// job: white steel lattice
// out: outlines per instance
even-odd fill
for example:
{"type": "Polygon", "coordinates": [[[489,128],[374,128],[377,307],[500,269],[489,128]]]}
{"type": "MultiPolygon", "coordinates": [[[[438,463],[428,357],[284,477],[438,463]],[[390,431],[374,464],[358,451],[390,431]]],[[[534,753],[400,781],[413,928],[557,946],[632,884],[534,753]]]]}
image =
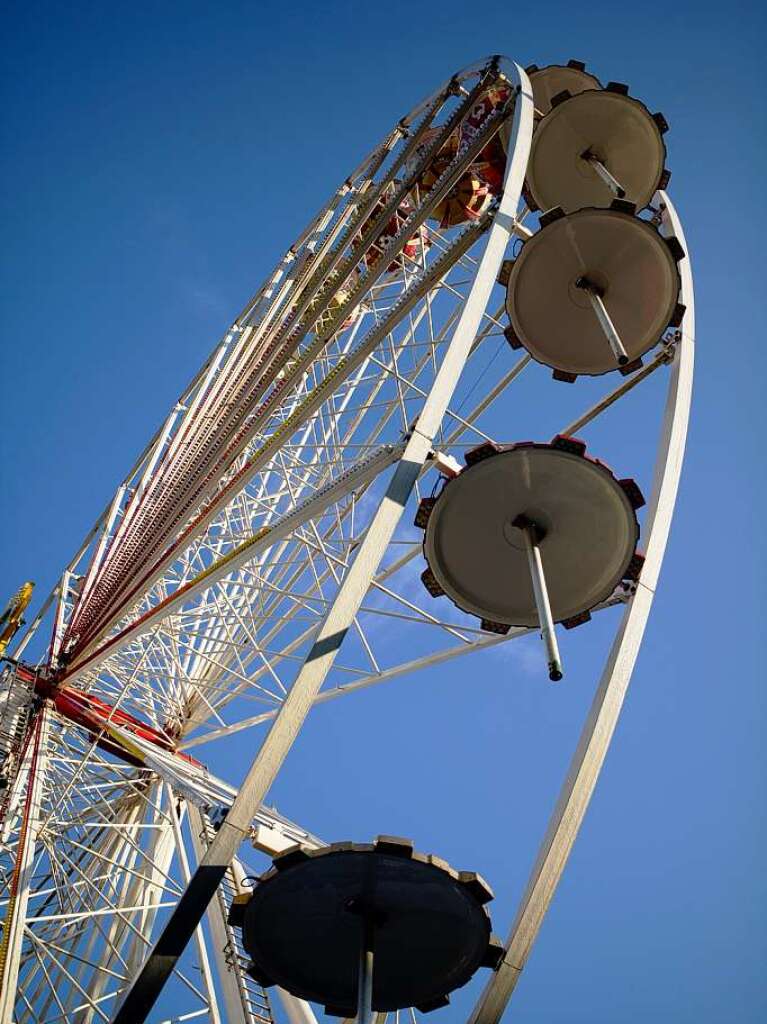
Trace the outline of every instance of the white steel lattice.
{"type": "MultiPolygon", "coordinates": [[[[13,1020],[108,1022],[212,837],[208,813],[224,813],[234,793],[185,752],[215,759],[215,741],[272,721],[278,715],[375,519],[393,468],[399,465],[462,317],[491,280],[479,269],[490,228],[527,235],[525,206],[497,217],[502,194],[489,195],[467,224],[435,226],[434,211],[494,139],[509,147],[508,162],[519,159],[508,137],[527,78],[508,62],[494,59],[460,73],[402,120],[331,198],[242,312],[130,471],[60,580],[51,648],[40,660],[37,684],[6,671],[0,701],[0,741],[10,753],[0,863],[8,896],[0,904],[11,921],[20,848],[30,846],[22,940],[17,943],[18,991],[13,1020]],[[101,718],[75,722],[51,699],[55,690],[100,701],[101,718]],[[434,182],[424,187],[424,172],[445,141],[458,133],[459,145],[434,182]],[[37,782],[30,780],[32,722],[46,722],[37,744],[37,782]],[[152,736],[140,742],[130,729],[143,722],[152,736]]],[[[419,583],[421,536],[408,525],[397,530],[380,564],[372,568],[361,605],[318,697],[322,702],[508,641],[529,631],[495,635],[445,602],[433,603],[419,583]]],[[[226,921],[226,904],[248,870],[235,861],[175,974],[173,1019],[270,1023],[277,1010],[246,974],[242,951],[226,921]]],[[[494,437],[493,414],[512,384],[529,373],[530,357],[508,358],[500,290],[482,310],[464,370],[433,441],[433,450],[459,453],[494,437]]],[[[680,334],[668,337],[643,374],[619,386],[562,431],[588,423],[653,371],[678,358],[680,334]]],[[[276,850],[293,841],[320,842],[277,813],[263,808],[252,824],[276,850]]],[[[428,457],[419,471],[414,497],[431,491],[439,477],[428,457]]],[[[624,589],[606,603],[631,603],[633,590],[624,589]]]]}

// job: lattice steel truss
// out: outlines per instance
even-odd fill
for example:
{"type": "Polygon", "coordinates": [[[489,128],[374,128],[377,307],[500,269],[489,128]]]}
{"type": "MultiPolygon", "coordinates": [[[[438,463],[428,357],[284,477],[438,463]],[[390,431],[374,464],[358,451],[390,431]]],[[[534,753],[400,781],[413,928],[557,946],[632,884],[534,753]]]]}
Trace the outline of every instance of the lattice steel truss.
{"type": "MultiPolygon", "coordinates": [[[[217,843],[208,815],[224,816],[236,793],[185,753],[215,758],[215,741],[278,718],[332,609],[348,605],[345,587],[360,552],[378,533],[391,482],[420,443],[409,507],[438,480],[433,457],[491,440],[491,415],[530,364],[528,355],[510,362],[503,339],[502,307],[487,304],[509,237],[529,235],[519,197],[533,122],[526,76],[514,64],[495,58],[460,73],[403,119],[334,194],[243,310],[131,469],[62,576],[49,604],[55,612],[51,644],[33,680],[8,669],[3,676],[0,721],[9,785],[3,796],[0,868],[4,882],[0,1022],[108,1021],[135,979],[155,937],[182,895],[198,863],[217,843]],[[502,139],[508,151],[506,185],[469,223],[452,229],[434,226],[433,210],[493,139],[502,139]],[[422,189],[423,171],[439,148],[473,113],[474,126],[429,191],[422,189]],[[74,722],[51,699],[56,688],[102,701],[101,718],[74,722]],[[160,747],[118,722],[120,712],[168,739],[160,747]],[[502,100],[485,110],[481,99],[499,88],[502,100]],[[434,432],[422,426],[439,396],[434,432]]],[[[390,540],[367,564],[358,607],[348,608],[348,632],[315,700],[330,700],[518,637],[488,634],[457,610],[433,603],[419,583],[421,535],[395,521],[390,540]]],[[[176,968],[172,1020],[271,1022],[270,1000],[245,974],[243,957],[226,922],[227,894],[243,886],[248,869],[228,858],[225,881],[176,968]]],[[[674,497],[684,435],[691,368],[692,304],[688,279],[686,321],[641,373],[617,386],[563,431],[582,427],[659,367],[673,364],[668,419],[659,454],[646,579],[657,575],[674,497]]],[[[255,845],[273,852],[297,840],[320,842],[273,811],[248,815],[255,845]]],[[[536,929],[535,925],[500,970],[474,1020],[480,1024],[502,1011],[536,929]]],[[[625,689],[633,656],[624,652],[642,636],[633,590],[624,590],[608,603],[629,603],[613,664],[625,689]]],[[[535,890],[548,866],[544,855],[521,913],[539,921],[550,897],[535,890]]],[[[565,796],[568,840],[553,822],[547,849],[567,850],[580,820],[565,796]]],[[[593,714],[618,714],[609,671],[593,714]]],[[[311,1010],[283,994],[290,1021],[311,1021],[311,1010]]],[[[598,771],[600,756],[586,735],[581,755],[598,771]]],[[[13,654],[19,659],[36,631],[47,604],[13,654]]],[[[675,219],[665,195],[655,201],[656,216],[675,219]]]]}

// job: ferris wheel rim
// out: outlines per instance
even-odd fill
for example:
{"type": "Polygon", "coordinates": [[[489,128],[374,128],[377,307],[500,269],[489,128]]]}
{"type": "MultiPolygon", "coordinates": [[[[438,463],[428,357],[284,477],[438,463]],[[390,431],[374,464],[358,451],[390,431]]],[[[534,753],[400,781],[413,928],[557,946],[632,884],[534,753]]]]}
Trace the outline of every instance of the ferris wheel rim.
{"type": "Polygon", "coordinates": [[[645,563],[633,597],[625,609],[570,764],[505,944],[507,950],[497,973],[487,982],[466,1024],[498,1024],[515,989],[573,847],[608,752],[644,636],[671,527],[681,474],[688,430],[694,365],[695,316],[693,279],[683,227],[675,207],[664,191],[656,197],[670,233],[684,245],[687,257],[680,266],[681,294],[686,310],[680,326],[668,388],[663,425],[657,447],[652,494],[649,503],[645,563]]]}

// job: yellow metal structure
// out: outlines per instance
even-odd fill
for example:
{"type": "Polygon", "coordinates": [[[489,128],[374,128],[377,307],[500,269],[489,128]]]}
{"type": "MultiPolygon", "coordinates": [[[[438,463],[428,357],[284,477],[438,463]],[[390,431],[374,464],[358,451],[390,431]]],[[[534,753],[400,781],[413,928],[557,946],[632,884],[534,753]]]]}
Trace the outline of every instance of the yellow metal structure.
{"type": "Polygon", "coordinates": [[[9,644],[15,634],[24,622],[23,615],[31,601],[35,584],[31,581],[26,581],[9,601],[0,618],[0,656],[4,655],[9,644]]]}

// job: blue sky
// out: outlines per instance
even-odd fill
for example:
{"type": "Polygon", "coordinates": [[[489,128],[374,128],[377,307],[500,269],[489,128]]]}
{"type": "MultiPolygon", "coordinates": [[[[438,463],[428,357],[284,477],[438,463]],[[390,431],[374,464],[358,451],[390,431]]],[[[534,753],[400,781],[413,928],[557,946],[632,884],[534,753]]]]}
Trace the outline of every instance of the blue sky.
{"type": "MultiPolygon", "coordinates": [[[[2,480],[0,584],[8,594],[29,577],[46,593],[128,465],[254,287],[332,189],[397,118],[455,69],[488,53],[503,52],[524,64],[583,58],[602,78],[622,81],[668,120],[672,193],[685,223],[698,289],[698,361],[689,447],[675,524],[648,632],[608,764],[549,917],[515,996],[515,1018],[524,1024],[761,1021],[767,1016],[765,896],[765,781],[764,346],[765,14],[756,3],[670,4],[628,9],[615,4],[409,4],[388,0],[383,4],[11,4],[4,24],[2,214],[2,480]]],[[[488,656],[469,672],[457,665],[410,683],[408,704],[394,687],[324,707],[313,714],[275,791],[281,807],[330,840],[400,832],[463,867],[480,867],[497,890],[497,927],[505,931],[590,699],[589,646],[600,641],[598,631],[573,643],[573,680],[553,689],[518,662],[488,656]]],[[[251,750],[246,734],[227,754],[234,769],[251,750]]]]}

